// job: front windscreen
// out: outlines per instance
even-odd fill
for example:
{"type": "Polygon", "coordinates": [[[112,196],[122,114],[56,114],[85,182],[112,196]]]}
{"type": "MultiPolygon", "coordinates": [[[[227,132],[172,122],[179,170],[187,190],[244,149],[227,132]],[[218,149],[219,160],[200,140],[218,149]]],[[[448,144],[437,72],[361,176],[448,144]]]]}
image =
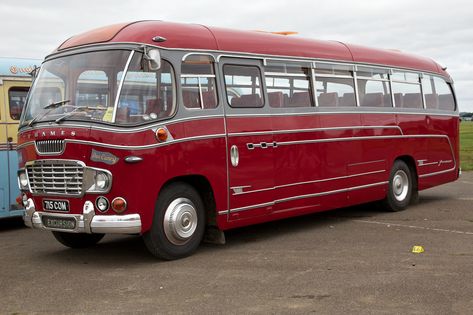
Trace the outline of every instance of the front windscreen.
{"type": "Polygon", "coordinates": [[[78,54],[52,59],[43,64],[31,90],[26,109],[23,115],[21,125],[31,125],[37,122],[51,121],[57,123],[64,121],[79,121],[111,123],[122,125],[133,125],[164,118],[170,116],[174,111],[175,95],[173,71],[169,63],[163,61],[161,68],[157,71],[148,70],[141,53],[127,50],[112,50],[108,51],[100,51],[78,54]]]}

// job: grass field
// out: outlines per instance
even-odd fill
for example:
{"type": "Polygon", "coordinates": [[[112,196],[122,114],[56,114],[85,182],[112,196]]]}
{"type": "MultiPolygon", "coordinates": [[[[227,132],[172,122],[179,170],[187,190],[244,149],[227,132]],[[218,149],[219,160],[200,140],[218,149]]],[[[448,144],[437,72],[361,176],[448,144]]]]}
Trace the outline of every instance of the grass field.
{"type": "Polygon", "coordinates": [[[460,163],[462,170],[473,170],[473,122],[464,122],[466,121],[460,123],[460,163]]]}

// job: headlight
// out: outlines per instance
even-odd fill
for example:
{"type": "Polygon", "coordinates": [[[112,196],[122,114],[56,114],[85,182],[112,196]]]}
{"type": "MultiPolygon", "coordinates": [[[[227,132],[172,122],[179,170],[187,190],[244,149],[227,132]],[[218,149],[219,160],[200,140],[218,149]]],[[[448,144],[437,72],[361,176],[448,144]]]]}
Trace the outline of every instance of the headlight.
{"type": "Polygon", "coordinates": [[[97,173],[95,177],[95,187],[98,189],[103,190],[107,188],[109,180],[107,175],[106,173],[98,172],[97,173]]]}
{"type": "Polygon", "coordinates": [[[19,170],[18,173],[18,181],[19,189],[22,190],[28,190],[29,188],[28,183],[28,179],[25,171],[23,170],[19,170]]]}
{"type": "Polygon", "coordinates": [[[104,212],[108,210],[109,208],[109,202],[107,198],[105,197],[101,196],[97,198],[95,203],[98,210],[102,212],[104,212]]]}
{"type": "Polygon", "coordinates": [[[84,186],[87,193],[106,193],[110,190],[112,183],[112,175],[109,171],[101,169],[90,168],[86,168],[84,175],[84,186]]]}

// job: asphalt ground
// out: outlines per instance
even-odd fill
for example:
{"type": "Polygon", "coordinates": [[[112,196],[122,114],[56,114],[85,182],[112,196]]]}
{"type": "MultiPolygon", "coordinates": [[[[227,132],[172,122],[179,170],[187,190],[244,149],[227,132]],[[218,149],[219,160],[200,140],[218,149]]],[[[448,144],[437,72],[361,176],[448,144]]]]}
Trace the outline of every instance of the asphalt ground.
{"type": "Polygon", "coordinates": [[[238,314],[256,313],[377,314],[473,314],[473,172],[463,174],[459,181],[421,192],[419,203],[402,212],[392,213],[383,212],[372,205],[364,205],[233,230],[226,233],[227,244],[223,246],[203,244],[195,255],[185,259],[169,262],[156,260],[147,251],[140,238],[135,236],[107,236],[96,247],[78,250],[62,247],[49,232],[36,231],[23,227],[21,220],[0,221],[0,314],[47,313],[91,313],[128,314],[183,313],[208,314],[215,313],[238,314]],[[422,245],[425,251],[419,254],[412,253],[412,247],[422,245]]]}

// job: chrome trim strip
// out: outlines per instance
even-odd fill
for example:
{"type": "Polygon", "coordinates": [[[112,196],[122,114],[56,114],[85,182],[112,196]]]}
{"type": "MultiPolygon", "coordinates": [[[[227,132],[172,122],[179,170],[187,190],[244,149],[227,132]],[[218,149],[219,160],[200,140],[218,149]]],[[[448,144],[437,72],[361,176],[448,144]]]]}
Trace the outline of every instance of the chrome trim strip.
{"type": "Polygon", "coordinates": [[[266,77],[282,77],[280,76],[288,77],[292,77],[307,78],[307,80],[309,76],[305,74],[292,73],[276,72],[267,72],[265,71],[264,73],[266,77]]]}
{"type": "Polygon", "coordinates": [[[407,138],[449,138],[445,135],[394,135],[392,136],[368,136],[354,137],[332,138],[321,139],[307,140],[301,140],[291,141],[277,142],[277,146],[296,145],[300,144],[321,143],[329,142],[346,141],[372,140],[383,139],[407,138]]]}
{"type": "MultiPolygon", "coordinates": [[[[272,206],[276,203],[273,201],[274,202],[270,202],[258,204],[238,208],[234,208],[230,210],[230,213],[238,212],[243,211],[250,210],[255,208],[272,206]]],[[[219,213],[219,215],[221,211],[222,212],[221,210],[219,213]]],[[[225,213],[227,213],[226,211],[225,213]]]]}
{"type": "Polygon", "coordinates": [[[348,164],[347,166],[352,166],[363,165],[377,163],[384,162],[387,160],[373,160],[375,161],[371,161],[361,162],[348,164]]]}
{"type": "MultiPolygon", "coordinates": [[[[322,182],[326,182],[328,181],[344,179],[356,177],[367,175],[382,173],[386,172],[386,170],[376,170],[378,171],[373,171],[361,173],[356,174],[330,178],[314,180],[301,182],[297,182],[286,184],[281,185],[277,185],[273,187],[265,188],[237,193],[232,194],[234,195],[240,195],[245,194],[265,191],[278,189],[283,188],[300,185],[311,184],[322,182]]],[[[240,186],[243,187],[252,187],[250,186],[240,186]]]]}
{"type": "Polygon", "coordinates": [[[368,188],[381,185],[384,185],[390,183],[387,181],[381,181],[383,182],[379,182],[365,185],[357,186],[341,189],[310,194],[295,196],[276,200],[276,203],[280,203],[295,200],[304,199],[313,197],[324,196],[337,193],[353,191],[353,190],[357,190],[365,188],[368,188]]]}
{"type": "Polygon", "coordinates": [[[398,126],[348,126],[344,127],[336,127],[316,128],[298,129],[278,130],[274,130],[251,132],[245,132],[229,133],[228,135],[229,137],[240,136],[251,136],[262,135],[281,134],[300,133],[311,132],[328,131],[339,130],[368,129],[396,129],[400,131],[400,135],[404,135],[402,129],[398,126]]]}
{"type": "MultiPolygon", "coordinates": [[[[388,114],[411,115],[438,116],[459,117],[458,113],[454,114],[429,112],[414,112],[386,111],[372,111],[360,110],[361,107],[352,107],[355,109],[352,111],[316,111],[306,112],[290,113],[286,112],[284,113],[276,113],[248,114],[229,114],[225,116],[229,117],[240,118],[251,116],[260,117],[283,116],[301,116],[314,115],[337,114],[388,114]]],[[[325,107],[318,107],[319,110],[325,107]]]]}
{"type": "MultiPolygon", "coordinates": [[[[117,145],[113,144],[97,142],[93,141],[82,140],[70,139],[65,139],[65,143],[87,144],[96,146],[121,150],[142,150],[149,149],[172,144],[191,141],[204,140],[208,139],[221,138],[225,137],[225,134],[215,134],[211,135],[205,135],[199,136],[189,137],[178,139],[173,140],[161,143],[157,143],[145,145],[135,146],[117,145]]],[[[18,149],[25,147],[28,145],[34,144],[34,141],[30,141],[22,144],[23,145],[18,146],[18,149]]]]}
{"type": "Polygon", "coordinates": [[[214,74],[181,74],[180,77],[183,78],[214,78],[217,76],[214,74]]]}
{"type": "Polygon", "coordinates": [[[123,71],[123,74],[118,87],[115,100],[112,117],[112,122],[115,122],[118,106],[119,101],[121,94],[121,92],[128,70],[130,64],[135,52],[136,51],[132,50],[125,65],[125,67],[123,71]]]}
{"type": "Polygon", "coordinates": [[[184,142],[210,139],[217,138],[221,138],[225,137],[225,134],[216,134],[212,135],[207,135],[191,137],[184,138],[170,141],[161,143],[149,144],[150,145],[133,146],[119,145],[103,143],[98,142],[81,140],[77,140],[71,139],[66,141],[73,143],[88,144],[103,147],[111,148],[121,150],[142,150],[154,148],[162,146],[184,142]]]}
{"type": "Polygon", "coordinates": [[[215,58],[214,55],[213,55],[209,53],[205,53],[197,52],[199,53],[191,52],[186,54],[182,57],[181,61],[185,61],[187,58],[188,57],[192,55],[204,55],[212,57],[213,61],[214,62],[215,62],[215,58]]]}
{"type": "MultiPolygon", "coordinates": [[[[171,125],[177,123],[188,121],[209,119],[216,118],[224,118],[224,114],[220,115],[206,115],[183,118],[166,121],[166,120],[157,122],[150,124],[138,127],[130,127],[122,126],[124,127],[114,126],[101,126],[90,124],[84,124],[65,121],[61,123],[60,127],[76,128],[96,130],[105,131],[109,131],[119,133],[135,133],[140,131],[144,131],[151,130],[158,126],[167,125],[171,125]]],[[[42,129],[45,127],[51,128],[50,127],[49,123],[38,123],[31,127],[26,129],[22,129],[19,135],[29,131],[38,130],[42,129]]]]}
{"type": "Polygon", "coordinates": [[[36,144],[35,143],[35,141],[29,141],[24,143],[23,143],[17,146],[17,150],[22,149],[20,148],[26,147],[32,145],[36,144]]]}
{"type": "Polygon", "coordinates": [[[419,167],[424,166],[436,165],[440,167],[443,164],[448,164],[454,162],[451,160],[443,160],[431,162],[425,162],[429,160],[424,159],[422,160],[418,160],[417,162],[419,167]]]}
{"type": "Polygon", "coordinates": [[[230,189],[234,189],[245,188],[253,187],[250,185],[245,185],[241,186],[236,186],[230,187],[230,189]]]}
{"type": "Polygon", "coordinates": [[[442,174],[450,172],[455,170],[456,166],[456,164],[454,167],[449,169],[436,172],[424,174],[423,175],[419,175],[419,178],[423,178],[433,176],[442,174]]]}
{"type": "Polygon", "coordinates": [[[219,211],[218,214],[221,215],[249,210],[256,208],[267,206],[271,206],[276,204],[294,200],[310,198],[314,197],[323,196],[339,193],[352,191],[367,188],[388,184],[388,181],[379,182],[360,186],[355,186],[341,189],[322,192],[295,196],[275,200],[275,201],[248,206],[219,211]]]}

